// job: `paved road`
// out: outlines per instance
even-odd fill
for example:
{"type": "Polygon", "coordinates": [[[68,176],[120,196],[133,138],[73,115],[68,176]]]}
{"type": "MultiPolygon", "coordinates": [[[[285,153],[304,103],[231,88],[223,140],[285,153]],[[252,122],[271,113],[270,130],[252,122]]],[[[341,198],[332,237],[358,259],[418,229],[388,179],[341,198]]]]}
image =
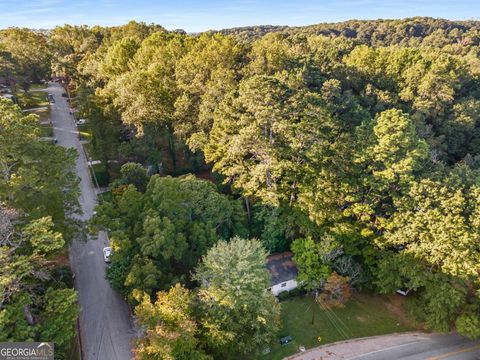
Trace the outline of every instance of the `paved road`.
{"type": "MultiPolygon", "coordinates": [[[[107,243],[106,234],[100,233],[97,240],[89,238],[87,242],[74,242],[70,249],[70,260],[72,269],[75,274],[75,285],[79,295],[79,302],[81,309],[80,321],[83,355],[83,360],[128,360],[132,358],[131,347],[133,335],[133,328],[128,306],[124,300],[113,290],[105,279],[105,269],[106,265],[103,260],[102,249],[107,243]]],[[[96,200],[96,193],[91,181],[85,157],[80,144],[73,118],[69,112],[69,107],[65,97],[61,96],[63,89],[60,85],[51,83],[47,91],[53,94],[55,102],[52,106],[51,117],[54,129],[54,133],[59,145],[77,149],[79,156],[76,166],[77,173],[81,180],[80,186],[81,194],[79,199],[83,211],[82,220],[89,219],[92,215],[96,200]]]]}
{"type": "Polygon", "coordinates": [[[398,360],[480,360],[480,340],[475,341],[471,341],[465,338],[454,334],[446,335],[439,334],[405,333],[358,339],[322,346],[308,351],[304,353],[294,355],[288,358],[290,360],[383,360],[387,359],[398,360]]]}

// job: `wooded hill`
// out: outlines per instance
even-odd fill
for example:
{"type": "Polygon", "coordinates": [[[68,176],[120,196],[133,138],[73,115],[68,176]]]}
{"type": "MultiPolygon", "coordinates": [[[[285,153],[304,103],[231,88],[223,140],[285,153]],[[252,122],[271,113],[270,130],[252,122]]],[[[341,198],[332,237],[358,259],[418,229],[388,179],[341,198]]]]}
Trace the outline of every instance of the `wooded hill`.
{"type": "MultiPolygon", "coordinates": [[[[265,249],[271,252],[293,250],[301,278],[311,284],[320,283],[334,271],[350,278],[351,286],[384,294],[409,288],[408,307],[411,313],[429,329],[444,331],[454,328],[471,338],[480,336],[480,93],[479,22],[416,18],[403,20],[353,21],[296,28],[272,27],[242,28],[192,35],[134,22],[114,28],[63,26],[41,36],[46,43],[53,74],[67,77],[81,117],[89,118],[93,150],[113,179],[112,199],[100,206],[94,225],[112,230],[114,254],[107,274],[114,287],[140,307],[146,327],[165,326],[170,330],[193,325],[189,337],[173,345],[154,331],[146,333],[138,355],[150,357],[148,344],[160,342],[174,354],[179,348],[221,358],[227,353],[245,354],[264,349],[276,329],[255,322],[255,316],[271,299],[259,304],[248,290],[241,303],[220,284],[228,281],[199,260],[210,251],[235,259],[245,246],[239,238],[229,247],[223,241],[235,236],[258,238],[265,249]],[[230,297],[233,314],[247,323],[222,322],[226,309],[209,309],[209,319],[198,315],[196,306],[217,293],[230,297]],[[192,172],[216,181],[218,186],[190,177],[175,178],[154,176],[149,179],[142,168],[131,164],[120,173],[111,160],[140,163],[163,175],[179,175],[192,172]],[[165,303],[188,318],[188,322],[161,323],[149,324],[147,311],[163,311],[165,303]],[[174,285],[178,282],[192,289],[202,285],[202,276],[219,277],[216,289],[187,290],[174,285]],[[176,293],[186,298],[189,305],[169,304],[176,293]]],[[[8,55],[3,72],[21,73],[23,59],[11,39],[28,31],[15,29],[0,32],[0,45],[8,55]]],[[[259,282],[238,285],[256,289],[266,284],[259,282]]],[[[252,269],[258,268],[258,258],[252,259],[252,269]]],[[[248,272],[248,260],[239,267],[248,272]]]]}

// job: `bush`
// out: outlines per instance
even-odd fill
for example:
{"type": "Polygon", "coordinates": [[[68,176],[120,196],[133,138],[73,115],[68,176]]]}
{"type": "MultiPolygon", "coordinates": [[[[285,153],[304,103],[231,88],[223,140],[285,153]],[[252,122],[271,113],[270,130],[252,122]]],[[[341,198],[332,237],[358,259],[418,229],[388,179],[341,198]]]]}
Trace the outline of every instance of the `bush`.
{"type": "Polygon", "coordinates": [[[472,314],[466,313],[461,315],[457,318],[455,323],[457,330],[460,334],[465,336],[471,339],[476,339],[480,337],[480,318],[477,314],[471,313],[472,314]]]}
{"type": "Polygon", "coordinates": [[[277,296],[278,300],[281,301],[289,298],[290,296],[290,292],[288,291],[284,291],[280,292],[277,296]]]}
{"type": "Polygon", "coordinates": [[[71,270],[70,267],[66,266],[55,267],[52,273],[52,277],[54,280],[55,285],[62,288],[64,287],[68,287],[72,288],[73,286],[73,275],[71,270]]]}
{"type": "Polygon", "coordinates": [[[304,296],[306,294],[306,290],[304,288],[298,287],[289,291],[290,298],[291,297],[304,296]]]}
{"type": "MultiPolygon", "coordinates": [[[[103,164],[99,164],[97,165],[93,165],[92,168],[93,171],[97,180],[99,186],[103,187],[104,186],[108,186],[110,178],[109,174],[106,168],[103,164]]],[[[95,179],[92,179],[94,183],[95,183],[95,179]]]]}

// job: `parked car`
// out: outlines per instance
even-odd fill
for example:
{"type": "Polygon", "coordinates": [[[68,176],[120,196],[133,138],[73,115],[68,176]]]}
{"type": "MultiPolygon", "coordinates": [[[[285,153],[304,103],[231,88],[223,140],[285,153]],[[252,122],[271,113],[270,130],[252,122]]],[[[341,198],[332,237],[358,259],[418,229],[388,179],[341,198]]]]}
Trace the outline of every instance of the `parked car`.
{"type": "Polygon", "coordinates": [[[107,263],[111,262],[110,261],[110,257],[112,253],[112,251],[111,247],[106,247],[104,248],[103,249],[103,253],[104,261],[107,263]]]}
{"type": "Polygon", "coordinates": [[[82,125],[86,124],[87,120],[85,119],[80,119],[75,123],[78,125],[82,125]]]}
{"type": "Polygon", "coordinates": [[[67,93],[62,93],[62,97],[67,97],[67,93]]]}

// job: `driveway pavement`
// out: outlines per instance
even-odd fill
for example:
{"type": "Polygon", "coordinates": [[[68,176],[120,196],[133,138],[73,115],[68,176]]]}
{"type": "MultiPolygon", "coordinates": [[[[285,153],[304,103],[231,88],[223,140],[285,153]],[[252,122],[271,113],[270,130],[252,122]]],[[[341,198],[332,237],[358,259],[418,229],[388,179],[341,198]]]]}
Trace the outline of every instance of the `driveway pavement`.
{"type": "Polygon", "coordinates": [[[396,360],[480,360],[480,340],[472,341],[455,334],[435,334],[413,333],[404,333],[402,334],[394,334],[367,338],[355,339],[322,346],[286,358],[290,360],[396,360]]]}
{"type": "MultiPolygon", "coordinates": [[[[75,275],[75,286],[78,292],[81,310],[80,321],[83,360],[128,360],[132,358],[131,348],[134,331],[128,306],[121,296],[112,289],[105,278],[105,271],[106,265],[103,260],[102,250],[107,244],[107,238],[105,233],[100,233],[97,240],[90,238],[85,242],[74,241],[70,248],[70,260],[72,269],[75,275]]],[[[83,211],[82,220],[88,220],[93,214],[93,209],[96,203],[96,191],[92,184],[85,156],[78,138],[77,130],[66,99],[60,95],[65,91],[59,84],[50,83],[47,91],[53,95],[55,102],[52,106],[51,116],[55,136],[58,140],[58,145],[77,149],[79,156],[76,165],[77,173],[81,180],[80,186],[81,192],[79,200],[83,211]]]]}

